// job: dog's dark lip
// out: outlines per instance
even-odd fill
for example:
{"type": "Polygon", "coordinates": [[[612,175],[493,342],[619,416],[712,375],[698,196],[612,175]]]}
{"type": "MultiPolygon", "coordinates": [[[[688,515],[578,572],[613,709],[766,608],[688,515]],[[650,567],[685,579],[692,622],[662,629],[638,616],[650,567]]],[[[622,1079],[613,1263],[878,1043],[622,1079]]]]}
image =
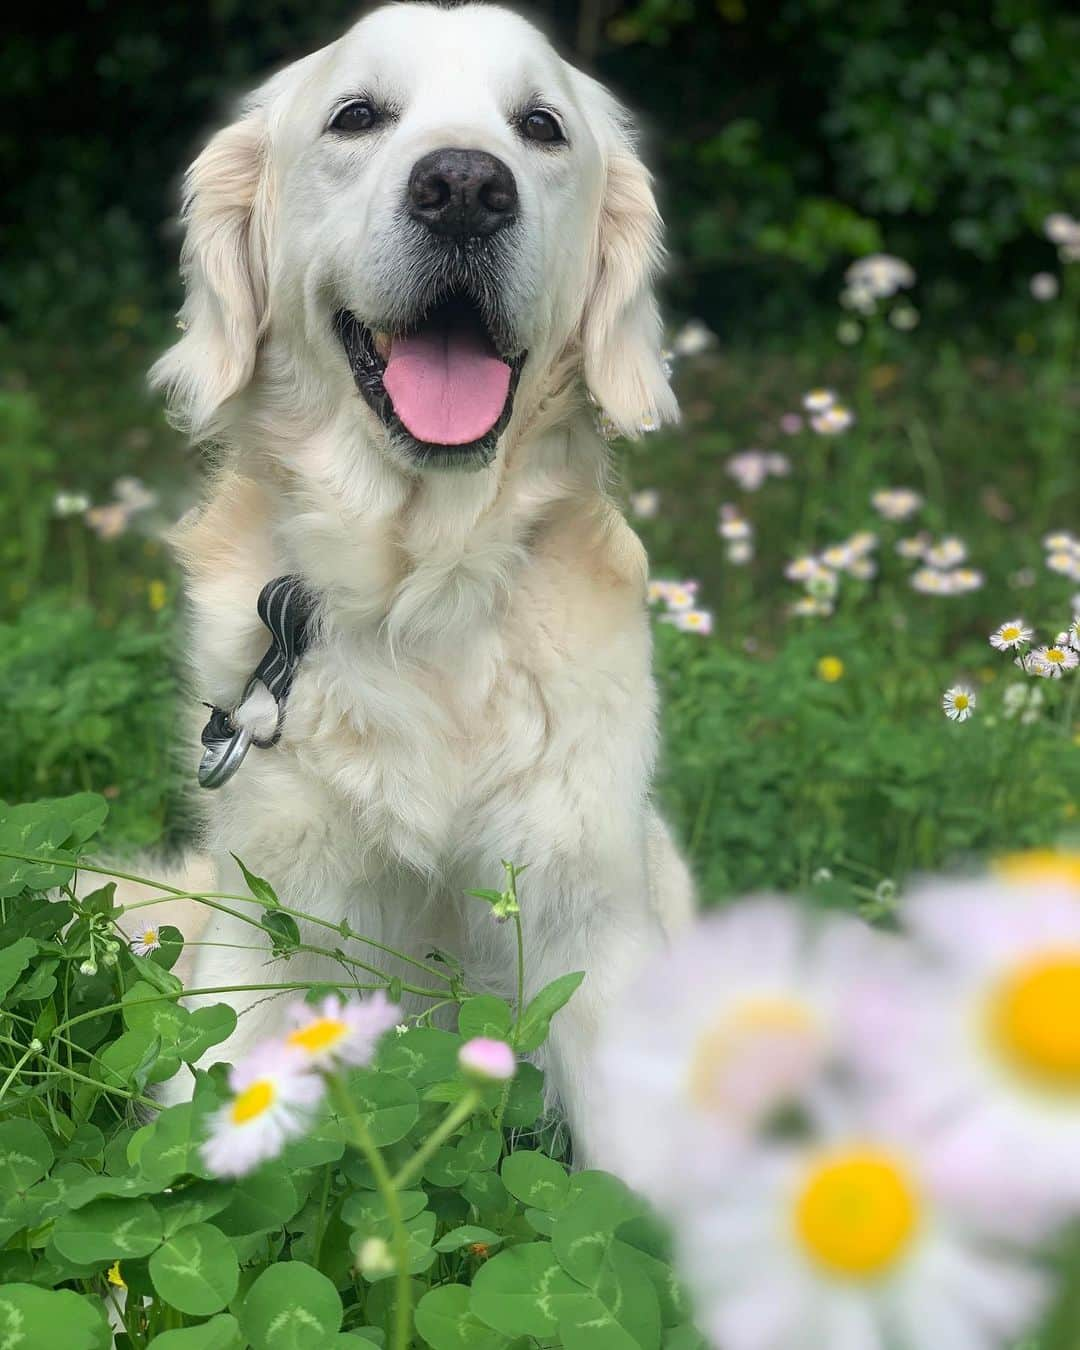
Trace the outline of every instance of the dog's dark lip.
{"type": "MultiPolygon", "coordinates": [[[[506,353],[507,343],[498,341],[486,323],[493,347],[510,368],[511,374],[507,398],[497,422],[482,438],[465,444],[449,445],[420,441],[407,430],[396,413],[383,381],[386,363],[376,348],[375,334],[387,331],[378,325],[368,326],[349,310],[342,308],[335,313],[333,323],[349,364],[357,389],[390,433],[394,443],[421,467],[482,467],[490,463],[494,457],[498,440],[510,420],[516,391],[528,352],[506,353]]],[[[405,328],[405,332],[413,331],[437,306],[432,306],[405,328]]],[[[457,303],[472,304],[468,297],[454,295],[442,299],[439,304],[457,303]]]]}

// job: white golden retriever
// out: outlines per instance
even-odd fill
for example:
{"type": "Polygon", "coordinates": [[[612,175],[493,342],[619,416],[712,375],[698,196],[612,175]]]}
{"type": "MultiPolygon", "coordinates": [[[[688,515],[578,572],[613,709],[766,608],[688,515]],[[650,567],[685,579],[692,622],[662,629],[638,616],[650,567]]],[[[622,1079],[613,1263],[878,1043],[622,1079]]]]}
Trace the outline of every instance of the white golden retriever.
{"type": "MultiPolygon", "coordinates": [[[[554,1021],[545,1066],[569,1117],[579,1159],[603,1156],[589,1055],[600,1014],[629,974],[691,908],[690,879],[649,799],[656,736],[643,549],[606,492],[607,458],[585,391],[626,435],[675,417],[652,286],[661,253],[658,211],[623,112],[600,85],[565,63],[533,26],[499,7],[402,4],[376,10],[335,42],[270,78],[198,157],[187,176],[184,333],[152,371],[189,433],[224,448],[207,504],[175,532],[192,606],[194,670],[200,698],[234,710],[268,640],[255,608],[263,584],[284,573],[300,577],[318,601],[312,643],[299,666],[276,745],[252,751],[230,784],[204,797],[206,838],[221,891],[244,891],[231,852],[269,879],[285,902],[422,957],[433,945],[461,956],[472,987],[514,992],[514,933],[464,890],[502,885],[502,858],[529,866],[521,885],[529,990],[569,970],[586,969],[584,985],[554,1021]]],[[[213,914],[195,963],[193,988],[257,985],[272,979],[342,979],[341,966],[303,952],[269,972],[246,924],[213,914]]],[[[255,993],[230,996],[241,1012],[264,999],[210,1057],[234,1059],[267,1030],[280,1006],[255,993]]],[[[273,731],[275,704],[258,686],[234,719],[258,735],[273,731]]]]}

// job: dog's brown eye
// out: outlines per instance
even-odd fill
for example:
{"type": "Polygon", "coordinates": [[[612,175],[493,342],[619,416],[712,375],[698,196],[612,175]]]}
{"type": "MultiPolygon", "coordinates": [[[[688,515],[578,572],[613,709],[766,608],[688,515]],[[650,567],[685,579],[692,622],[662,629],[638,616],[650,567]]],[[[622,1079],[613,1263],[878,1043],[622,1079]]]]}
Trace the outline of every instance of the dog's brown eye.
{"type": "Polygon", "coordinates": [[[368,100],[354,100],[343,106],[335,115],[330,124],[330,129],[345,133],[365,132],[371,129],[378,121],[378,112],[368,100]]]}
{"type": "Polygon", "coordinates": [[[561,142],[565,139],[558,121],[551,113],[538,109],[525,115],[521,123],[521,130],[525,138],[538,142],[551,144],[561,142]]]}

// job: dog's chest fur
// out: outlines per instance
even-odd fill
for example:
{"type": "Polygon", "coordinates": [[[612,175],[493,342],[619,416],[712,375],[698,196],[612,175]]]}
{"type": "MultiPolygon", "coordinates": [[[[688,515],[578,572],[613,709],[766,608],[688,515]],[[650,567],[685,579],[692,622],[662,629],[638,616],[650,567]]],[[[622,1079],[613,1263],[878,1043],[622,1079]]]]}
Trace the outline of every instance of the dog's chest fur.
{"type": "MultiPolygon", "coordinates": [[[[227,812],[231,830],[241,829],[245,800],[267,826],[266,848],[309,851],[312,830],[354,853],[345,866],[368,876],[399,864],[429,876],[448,873],[481,841],[487,854],[519,857],[540,813],[568,821],[561,831],[568,855],[581,846],[582,813],[575,814],[567,768],[587,756],[610,755],[612,775],[625,778],[625,745],[639,746],[637,771],[645,781],[651,757],[653,716],[647,630],[642,601],[644,559],[636,537],[602,499],[567,501],[528,533],[527,544],[505,529],[487,548],[425,561],[388,588],[384,606],[360,614],[326,594],[321,637],[305,657],[289,699],[282,740],[273,751],[252,751],[227,812]]],[[[196,620],[196,664],[210,698],[234,699],[265,643],[250,598],[281,565],[260,523],[259,490],[232,479],[221,487],[230,497],[228,560],[207,557],[222,548],[212,517],[223,512],[219,497],[181,537],[196,620]],[[246,517],[253,529],[236,533],[246,517]]]]}

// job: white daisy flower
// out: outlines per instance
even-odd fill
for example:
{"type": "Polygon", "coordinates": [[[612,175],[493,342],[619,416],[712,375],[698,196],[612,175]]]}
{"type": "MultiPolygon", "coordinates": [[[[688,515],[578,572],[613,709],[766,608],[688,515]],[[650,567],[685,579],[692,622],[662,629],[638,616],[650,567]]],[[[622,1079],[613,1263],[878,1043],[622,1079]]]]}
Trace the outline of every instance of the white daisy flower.
{"type": "Polygon", "coordinates": [[[1080,240],[1080,223],[1069,214],[1064,212],[1055,212],[1046,217],[1043,224],[1044,232],[1048,240],[1059,245],[1067,245],[1080,240]]]}
{"type": "Polygon", "coordinates": [[[1076,552],[1080,545],[1080,541],[1069,531],[1057,531],[1045,535],[1042,540],[1043,547],[1049,552],[1053,553],[1060,552],[1076,552]]]}
{"type": "Polygon", "coordinates": [[[156,505],[158,501],[158,494],[149,488],[137,477],[129,475],[116,479],[113,485],[113,491],[116,499],[124,505],[129,513],[133,513],[148,509],[156,505]]]}
{"type": "Polygon", "coordinates": [[[877,549],[879,541],[877,535],[871,531],[863,530],[855,533],[847,540],[847,546],[856,557],[861,557],[877,549]]]}
{"type": "Polygon", "coordinates": [[[820,560],[813,554],[804,554],[794,559],[784,567],[784,575],[787,579],[796,582],[804,582],[810,579],[821,567],[820,560]]]}
{"type": "Polygon", "coordinates": [[[667,587],[664,597],[667,608],[672,611],[685,611],[693,608],[696,600],[696,586],[686,583],[675,583],[667,587]]]}
{"type": "Polygon", "coordinates": [[[647,600],[650,605],[666,599],[671,590],[677,583],[663,579],[654,579],[650,578],[647,584],[647,600]]]}
{"type": "MultiPolygon", "coordinates": [[[[701,1325],[712,1344],[727,1350],[792,1350],[793,1346],[838,1350],[945,1350],[1005,1350],[1036,1322],[1047,1302],[1050,1284],[1019,1245],[1018,1226],[986,1203],[985,1191],[996,1199],[1002,1189],[994,1172],[948,1156],[933,1129],[898,1131],[890,1123],[841,1119],[825,1140],[804,1145],[760,1147],[740,1156],[723,1186],[708,1187],[678,1220],[678,1255],[701,1325]]],[[[1033,1217],[1022,1233],[1030,1242],[1040,1238],[1048,1225],[1033,1217]]]]}
{"type": "Polygon", "coordinates": [[[855,557],[851,562],[847,570],[852,577],[862,580],[872,580],[877,574],[878,570],[877,563],[871,557],[855,557]]]}
{"type": "Polygon", "coordinates": [[[605,1107],[604,1135],[617,1173],[659,1203],[687,1203],[704,1180],[724,1176],[731,1154],[778,1112],[793,1106],[809,1107],[820,1091],[822,1072],[840,1064],[856,1064],[888,1023],[889,1009],[906,974],[900,945],[846,915],[821,916],[777,897],[758,897],[700,920],[650,965],[610,1015],[598,1059],[605,1107]]]}
{"type": "Polygon", "coordinates": [[[1067,634],[1067,639],[1072,647],[1076,650],[1080,652],[1080,615],[1077,615],[1072,621],[1067,634]]]}
{"type": "Polygon", "coordinates": [[[694,632],[704,635],[711,634],[713,627],[713,616],[711,611],[700,609],[686,609],[661,616],[661,622],[671,623],[681,631],[694,632]]]}
{"type": "Polygon", "coordinates": [[[823,435],[837,435],[849,429],[855,423],[855,417],[852,411],[843,405],[835,404],[825,410],[811,417],[811,425],[814,431],[823,435]]]}
{"type": "Polygon", "coordinates": [[[963,686],[956,686],[948,689],[944,694],[942,700],[942,706],[946,716],[950,720],[960,722],[968,720],[974,713],[978,699],[975,694],[970,688],[963,686]]]}
{"type": "Polygon", "coordinates": [[[672,341],[673,351],[680,356],[694,356],[703,353],[717,342],[716,336],[701,319],[692,318],[676,333],[672,341]]]}
{"type": "Polygon", "coordinates": [[[907,560],[916,560],[924,557],[930,544],[930,539],[926,532],[920,532],[919,534],[898,540],[895,546],[896,553],[901,557],[907,560]]]}
{"type": "Polygon", "coordinates": [[[950,582],[950,589],[952,594],[961,594],[970,592],[981,588],[984,583],[984,574],[979,570],[968,567],[953,569],[948,575],[950,582]]]}
{"type": "Polygon", "coordinates": [[[966,560],[967,554],[966,545],[957,536],[945,536],[934,545],[928,549],[925,556],[927,561],[931,566],[944,569],[952,567],[966,560]]]}
{"type": "Polygon", "coordinates": [[[839,582],[835,572],[821,565],[805,583],[806,590],[817,601],[830,601],[835,598],[839,588],[839,582]]]}
{"type": "Polygon", "coordinates": [[[389,1001],[381,988],[365,999],[345,1001],[338,994],[330,994],[316,1007],[302,1003],[294,1004],[289,1011],[290,1029],[284,1037],[285,1047],[298,1053],[309,1066],[322,1069],[342,1064],[365,1065],[371,1062],[378,1042],[384,1033],[394,1026],[401,1009],[389,1001]]]}
{"type": "Polygon", "coordinates": [[[1080,580],[1080,555],[1071,550],[1059,550],[1050,553],[1046,558],[1046,565],[1049,570],[1065,576],[1071,580],[1080,580]]]}
{"type": "Polygon", "coordinates": [[[774,477],[786,477],[790,475],[791,465],[789,458],[781,452],[771,452],[766,455],[766,466],[769,474],[774,477]]]}
{"type": "Polygon", "coordinates": [[[1027,626],[1020,617],[1001,624],[989,637],[989,642],[991,646],[1000,651],[1010,650],[1030,641],[1034,635],[1034,630],[1027,626]]]}
{"type": "Polygon", "coordinates": [[[728,474],[734,478],[743,491],[752,492],[759,490],[769,476],[768,456],[762,451],[753,449],[741,452],[728,458],[725,467],[728,474]]]}
{"type": "Polygon", "coordinates": [[[822,600],[810,595],[806,595],[795,601],[789,608],[790,614],[800,617],[827,617],[833,613],[833,604],[827,600],[822,600]]]}
{"type": "Polygon", "coordinates": [[[159,927],[152,925],[147,925],[133,936],[130,942],[131,949],[137,956],[146,957],[152,952],[159,949],[161,944],[159,927]]]}
{"type": "Polygon", "coordinates": [[[836,401],[836,395],[834,391],[826,388],[814,388],[804,395],[802,403],[805,410],[815,414],[821,413],[832,407],[836,401]]]}
{"type": "Polygon", "coordinates": [[[913,894],[903,910],[908,929],[937,964],[938,976],[898,1011],[895,1036],[880,1049],[885,1077],[892,1085],[891,1104],[903,1117],[943,1122],[956,1155],[972,1155],[1012,1176],[1014,1188],[1033,1202],[1076,1211],[1080,1203],[1080,969],[1080,911],[1076,868],[1024,867],[1024,854],[1004,861],[1001,877],[931,882],[913,894]]]}
{"type": "Polygon", "coordinates": [[[923,497],[917,492],[909,488],[899,487],[879,490],[872,494],[871,502],[875,510],[886,519],[896,521],[906,520],[923,506],[923,497]]]}
{"type": "Polygon", "coordinates": [[[1043,271],[1036,274],[1031,277],[1029,285],[1031,296],[1041,302],[1048,302],[1056,299],[1060,292],[1060,284],[1057,277],[1052,273],[1043,271]]]}
{"type": "Polygon", "coordinates": [[[643,433],[651,433],[659,430],[660,426],[660,422],[657,416],[651,412],[646,412],[641,415],[638,424],[638,429],[643,433]]]}
{"type": "Polygon", "coordinates": [[[909,583],[913,589],[925,594],[947,595],[951,593],[951,581],[949,575],[932,567],[922,567],[913,572],[909,579],[909,583]]]}
{"type": "Polygon", "coordinates": [[[1036,648],[1029,654],[1028,663],[1029,673],[1033,673],[1043,678],[1060,678],[1064,672],[1075,668],[1080,661],[1080,654],[1072,647],[1063,643],[1036,648]]]}
{"type": "Polygon", "coordinates": [[[737,540],[728,544],[726,551],[727,560],[735,565],[745,565],[752,561],[754,554],[754,550],[752,542],[748,540],[737,540]]]}
{"type": "Polygon", "coordinates": [[[888,298],[899,290],[912,287],[916,280],[916,274],[910,264],[896,256],[883,253],[875,253],[856,260],[845,270],[845,280],[850,287],[861,287],[868,291],[876,298],[888,298]]]}
{"type": "Polygon", "coordinates": [[[847,543],[842,543],[829,546],[822,551],[821,562],[827,567],[833,570],[844,570],[850,565],[855,555],[847,543]]]}
{"type": "Polygon", "coordinates": [[[53,500],[53,514],[60,518],[66,518],[85,513],[90,505],[90,499],[86,494],[82,493],[61,491],[56,493],[53,500]]]}
{"type": "Polygon", "coordinates": [[[660,506],[660,494],[656,489],[648,488],[631,494],[629,500],[632,513],[640,519],[652,519],[657,516],[660,506]]]}
{"type": "Polygon", "coordinates": [[[264,1161],[277,1156],[288,1140],[305,1132],[325,1091],[321,1078],[312,1071],[302,1055],[276,1042],[257,1047],[241,1064],[230,1070],[229,1085],[234,1097],[211,1118],[208,1137],[201,1148],[208,1170],[219,1176],[243,1175],[264,1161]]]}

